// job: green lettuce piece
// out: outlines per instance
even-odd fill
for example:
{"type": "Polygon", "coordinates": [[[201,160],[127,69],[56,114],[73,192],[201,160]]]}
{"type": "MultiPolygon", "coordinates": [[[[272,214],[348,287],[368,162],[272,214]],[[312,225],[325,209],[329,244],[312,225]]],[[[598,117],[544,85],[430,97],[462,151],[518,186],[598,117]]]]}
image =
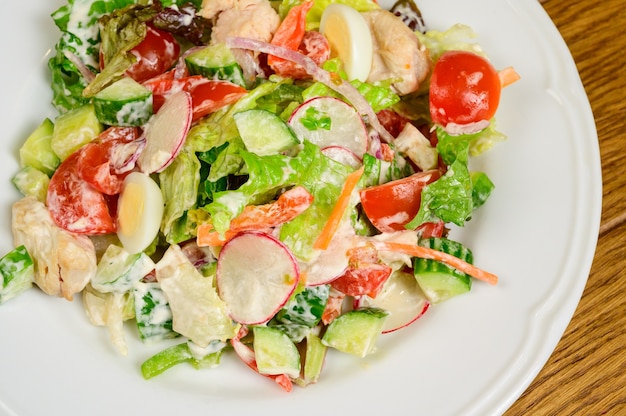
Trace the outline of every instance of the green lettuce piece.
{"type": "Polygon", "coordinates": [[[246,205],[264,203],[274,198],[277,191],[283,188],[289,187],[302,183],[302,174],[311,169],[312,161],[322,155],[318,147],[306,141],[302,150],[294,157],[283,155],[276,155],[260,156],[242,149],[239,153],[245,164],[248,175],[247,181],[237,189],[214,193],[214,201],[202,208],[211,214],[212,223],[216,231],[223,233],[228,229],[231,220],[241,212],[246,205]]]}
{"type": "Polygon", "coordinates": [[[468,166],[471,144],[476,135],[466,135],[452,136],[445,133],[442,128],[437,128],[438,142],[437,149],[441,157],[448,167],[447,172],[436,181],[426,186],[422,191],[420,208],[415,218],[405,226],[413,230],[423,223],[440,219],[447,223],[452,223],[462,227],[469,220],[474,210],[484,203],[493,189],[493,185],[485,173],[470,173],[468,166]]]}
{"type": "Polygon", "coordinates": [[[98,19],[103,16],[116,10],[141,1],[129,0],[68,0],[67,4],[61,7],[51,14],[52,19],[61,32],[60,38],[55,45],[55,54],[48,60],[48,65],[51,75],[51,88],[53,92],[52,104],[62,113],[86,103],[89,100],[81,95],[88,83],[73,63],[68,59],[67,54],[73,55],[95,73],[99,68],[99,60],[100,38],[98,19]]]}
{"type": "Polygon", "coordinates": [[[304,186],[313,196],[313,202],[310,207],[291,221],[282,225],[280,232],[280,238],[292,251],[296,257],[305,260],[312,259],[314,252],[313,245],[321,232],[342,190],[346,179],[352,169],[323,155],[317,146],[309,145],[315,148],[310,152],[312,157],[309,162],[307,167],[301,171],[298,184],[304,186]]]}
{"type": "Polygon", "coordinates": [[[486,55],[484,51],[478,43],[473,40],[478,36],[470,26],[458,23],[443,31],[433,30],[429,30],[424,34],[416,31],[416,34],[421,43],[428,48],[431,57],[435,62],[445,51],[458,50],[473,52],[482,56],[486,55]]]}
{"type": "Polygon", "coordinates": [[[200,163],[196,155],[184,147],[179,154],[165,170],[159,174],[159,181],[165,204],[163,217],[161,225],[161,230],[169,244],[174,244],[183,241],[193,236],[194,227],[187,223],[186,212],[195,206],[200,179],[200,163]],[[182,221],[178,222],[181,217],[182,221]]]}
{"type": "Polygon", "coordinates": [[[124,74],[136,61],[135,55],[131,53],[132,49],[141,43],[146,36],[147,28],[146,22],[154,18],[157,12],[153,6],[131,5],[101,17],[99,21],[101,41],[100,49],[104,67],[87,86],[83,92],[84,97],[92,97],[103,89],[122,78],[124,74]]]}

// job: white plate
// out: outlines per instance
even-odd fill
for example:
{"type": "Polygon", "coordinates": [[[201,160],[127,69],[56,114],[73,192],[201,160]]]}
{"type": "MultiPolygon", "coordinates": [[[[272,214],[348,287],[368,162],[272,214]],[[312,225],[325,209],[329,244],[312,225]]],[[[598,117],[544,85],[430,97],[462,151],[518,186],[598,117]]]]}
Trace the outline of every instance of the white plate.
{"type": "MultiPolygon", "coordinates": [[[[498,68],[513,64],[523,79],[505,90],[498,116],[499,127],[510,138],[475,161],[476,168],[485,170],[497,186],[490,201],[456,237],[474,249],[476,264],[501,276],[496,288],[476,282],[473,292],[433,308],[409,329],[381,337],[378,353],[362,360],[330,353],[320,383],[287,394],[270,381],[257,376],[228,354],[214,370],[196,371],[189,366],[180,366],[146,382],[139,373],[140,363],[158,349],[145,347],[131,337],[129,357],[118,356],[108,342],[106,330],[89,325],[78,300],[72,303],[32,290],[0,306],[0,412],[7,415],[72,414],[106,415],[119,414],[164,414],[181,411],[193,414],[240,414],[270,410],[278,414],[317,415],[338,406],[344,412],[374,414],[485,415],[502,413],[521,395],[551,354],[573,314],[585,284],[595,250],[601,207],[601,175],[597,137],[591,110],[572,59],[560,35],[537,1],[491,0],[422,0],[419,5],[430,28],[444,29],[459,21],[471,25],[479,34],[479,40],[498,68]]],[[[19,196],[8,181],[17,168],[17,150],[21,141],[47,116],[52,116],[45,64],[58,35],[48,15],[61,4],[60,0],[48,1],[26,0],[4,4],[0,26],[3,57],[1,115],[3,160],[0,206],[3,223],[0,252],[11,249],[10,206],[19,196]]]]}

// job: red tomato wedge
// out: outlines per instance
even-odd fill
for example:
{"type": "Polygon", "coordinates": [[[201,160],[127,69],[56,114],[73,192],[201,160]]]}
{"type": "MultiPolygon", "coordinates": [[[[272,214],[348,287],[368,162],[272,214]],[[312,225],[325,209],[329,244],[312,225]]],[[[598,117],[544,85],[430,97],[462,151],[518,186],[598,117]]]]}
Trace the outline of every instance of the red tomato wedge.
{"type": "Polygon", "coordinates": [[[227,81],[217,80],[211,80],[199,75],[185,77],[176,79],[172,70],[159,76],[144,82],[143,85],[153,93],[153,106],[155,114],[164,102],[167,96],[180,91],[187,91],[192,97],[193,116],[192,120],[195,121],[227,105],[234,103],[244,96],[248,92],[245,88],[227,81]]]}
{"type": "Polygon", "coordinates": [[[189,92],[192,96],[193,116],[194,121],[199,119],[227,105],[234,103],[244,96],[248,92],[245,88],[227,81],[209,80],[208,82],[196,84],[190,88],[189,92]]]}
{"type": "Polygon", "coordinates": [[[411,221],[418,213],[421,201],[421,190],[428,184],[438,179],[441,173],[437,170],[416,173],[410,176],[361,190],[360,197],[363,210],[370,221],[380,232],[391,232],[405,229],[404,225],[411,221]]]}
{"type": "Polygon", "coordinates": [[[493,117],[499,104],[501,91],[501,82],[498,73],[491,63],[483,57],[474,53],[462,51],[449,51],[441,55],[434,66],[431,80],[429,94],[430,114],[433,122],[445,127],[450,124],[463,125],[488,121],[493,117]]]}
{"type": "Polygon", "coordinates": [[[172,34],[164,30],[159,29],[147,24],[146,36],[141,43],[131,50],[131,53],[135,55],[138,60],[127,70],[126,74],[138,82],[144,81],[159,75],[171,68],[176,62],[179,56],[181,50],[180,46],[172,34]]]}
{"type": "Polygon", "coordinates": [[[103,132],[92,142],[84,146],[79,152],[77,163],[77,172],[80,178],[88,183],[97,190],[108,195],[115,195],[120,193],[124,178],[129,172],[125,174],[116,174],[112,172],[111,156],[120,146],[136,139],[140,136],[140,129],[133,127],[111,127],[103,132]]]}
{"type": "Polygon", "coordinates": [[[80,150],[71,155],[61,163],[50,180],[46,201],[51,217],[57,226],[74,233],[91,235],[112,233],[116,231],[115,222],[109,213],[109,207],[105,196],[90,185],[85,181],[81,179],[78,173],[78,160],[80,156],[80,150]]]}

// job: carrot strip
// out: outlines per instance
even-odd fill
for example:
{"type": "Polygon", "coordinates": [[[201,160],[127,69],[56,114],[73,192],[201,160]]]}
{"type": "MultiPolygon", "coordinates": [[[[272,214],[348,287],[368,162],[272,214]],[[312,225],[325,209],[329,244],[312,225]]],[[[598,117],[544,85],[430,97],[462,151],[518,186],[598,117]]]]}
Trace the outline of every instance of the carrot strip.
{"type": "Polygon", "coordinates": [[[314,248],[323,250],[327,249],[335,233],[348,206],[352,192],[356,187],[364,171],[364,167],[362,166],[353,172],[348,176],[337,201],[329,217],[329,218],[313,246],[314,248]]]}
{"type": "Polygon", "coordinates": [[[378,250],[394,251],[404,253],[412,256],[439,261],[440,261],[479,280],[481,280],[493,285],[497,284],[498,280],[497,276],[481,269],[454,256],[434,249],[408,244],[389,242],[381,242],[377,241],[373,243],[378,250]]]}
{"type": "Polygon", "coordinates": [[[501,86],[503,88],[508,86],[514,83],[520,79],[520,75],[516,72],[514,68],[510,66],[503,69],[498,72],[498,76],[500,80],[501,86]]]}

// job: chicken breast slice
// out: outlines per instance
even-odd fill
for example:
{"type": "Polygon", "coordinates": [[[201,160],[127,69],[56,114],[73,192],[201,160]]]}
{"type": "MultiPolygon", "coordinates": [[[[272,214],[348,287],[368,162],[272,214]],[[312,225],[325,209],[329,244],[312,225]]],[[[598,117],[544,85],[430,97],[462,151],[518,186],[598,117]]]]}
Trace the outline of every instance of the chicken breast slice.
{"type": "Polygon", "coordinates": [[[415,33],[396,16],[383,8],[362,13],[371,31],[374,52],[371,69],[367,81],[373,83],[390,79],[398,79],[391,85],[397,94],[404,95],[417,91],[421,83],[427,76],[431,68],[432,64],[428,51],[419,41],[415,33]]]}
{"type": "Polygon", "coordinates": [[[45,205],[34,197],[25,197],[15,203],[12,208],[12,229],[15,246],[24,245],[33,260],[35,268],[35,282],[45,294],[56,296],[61,296],[68,300],[73,300],[73,295],[82,291],[95,274],[97,265],[96,252],[93,244],[89,237],[68,232],[55,225],[45,205]]]}
{"type": "Polygon", "coordinates": [[[204,18],[215,20],[210,41],[211,44],[222,43],[227,37],[234,36],[249,38],[267,42],[271,41],[272,37],[281,22],[278,14],[267,0],[205,0],[199,13],[204,18]]]}

